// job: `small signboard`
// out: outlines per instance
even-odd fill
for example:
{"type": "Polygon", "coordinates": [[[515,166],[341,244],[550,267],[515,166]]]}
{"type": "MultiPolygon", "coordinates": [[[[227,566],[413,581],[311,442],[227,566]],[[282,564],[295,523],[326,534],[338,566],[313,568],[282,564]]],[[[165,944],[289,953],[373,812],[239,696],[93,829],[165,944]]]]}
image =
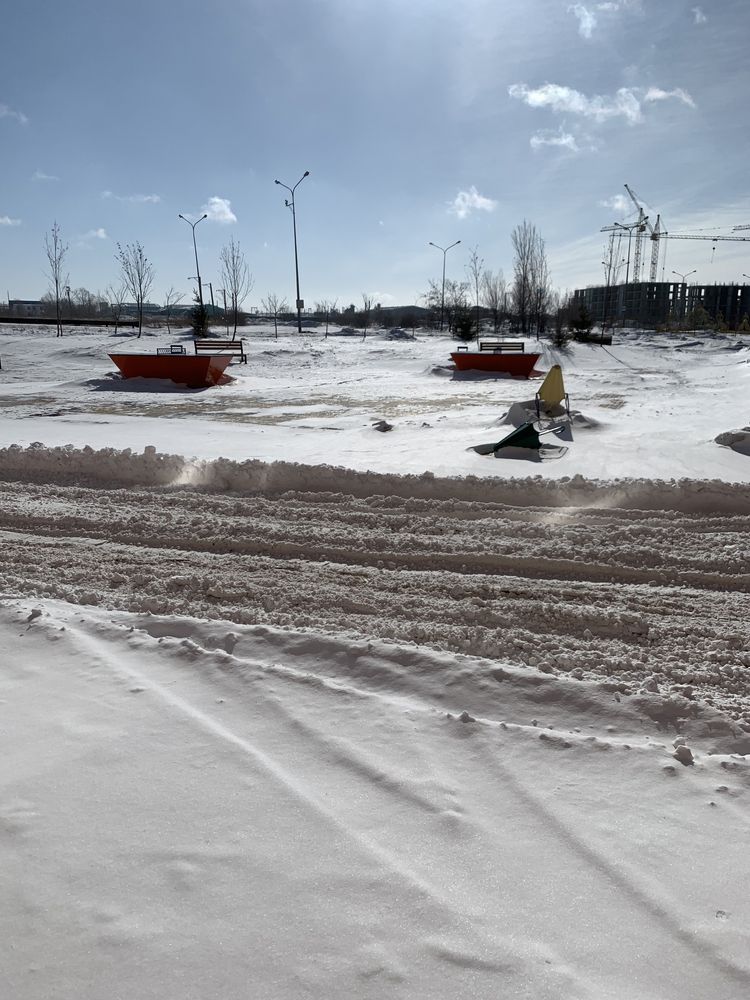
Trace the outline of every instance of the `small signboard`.
{"type": "Polygon", "coordinates": [[[304,301],[303,299],[299,299],[297,300],[296,301],[296,307],[299,311],[300,310],[304,309],[304,301]]]}

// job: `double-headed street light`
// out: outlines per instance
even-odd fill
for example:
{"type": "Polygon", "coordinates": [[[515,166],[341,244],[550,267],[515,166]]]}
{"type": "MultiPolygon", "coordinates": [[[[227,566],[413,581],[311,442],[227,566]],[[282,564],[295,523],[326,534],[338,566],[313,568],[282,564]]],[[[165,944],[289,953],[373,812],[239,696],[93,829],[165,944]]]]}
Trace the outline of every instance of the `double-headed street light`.
{"type": "Polygon", "coordinates": [[[697,273],[697,269],[693,269],[693,270],[684,274],[673,269],[671,273],[672,273],[680,277],[682,283],[686,283],[686,278],[692,274],[697,273]]]}
{"type": "Polygon", "coordinates": [[[204,213],[201,217],[194,222],[192,222],[183,215],[179,213],[178,217],[187,223],[192,229],[196,267],[198,286],[199,301],[202,310],[203,306],[202,287],[200,277],[195,231],[195,228],[199,222],[207,218],[207,214],[204,213]]]}
{"type": "Polygon", "coordinates": [[[296,222],[295,201],[294,194],[296,189],[305,177],[309,176],[309,171],[305,171],[297,183],[291,188],[277,179],[274,183],[284,188],[290,192],[291,199],[285,199],[285,205],[291,210],[293,218],[294,252],[296,285],[296,306],[298,326],[298,332],[301,336],[302,331],[301,322],[301,312],[304,307],[304,302],[300,297],[298,258],[296,222]]]}
{"type": "Polygon", "coordinates": [[[441,303],[440,326],[441,333],[443,329],[445,289],[446,256],[448,251],[457,245],[462,241],[458,240],[444,249],[431,241],[428,242],[428,244],[440,250],[443,254],[442,282],[441,303]]]}

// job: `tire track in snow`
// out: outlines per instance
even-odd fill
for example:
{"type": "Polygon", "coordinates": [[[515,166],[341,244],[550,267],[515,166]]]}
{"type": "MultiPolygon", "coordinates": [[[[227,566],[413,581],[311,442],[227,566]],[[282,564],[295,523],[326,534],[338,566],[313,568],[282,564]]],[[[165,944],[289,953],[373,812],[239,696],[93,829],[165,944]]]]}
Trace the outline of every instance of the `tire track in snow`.
{"type": "MultiPolygon", "coordinates": [[[[206,732],[219,742],[228,745],[250,760],[285,792],[325,823],[334,828],[365,854],[440,911],[452,935],[461,938],[465,947],[453,953],[453,959],[466,967],[503,973],[523,996],[531,980],[536,978],[541,997],[552,1000],[559,992],[539,979],[541,961],[538,944],[494,932],[478,919],[473,906],[467,908],[452,890],[400,857],[398,851],[388,849],[374,836],[348,822],[336,807],[336,796],[328,798],[313,791],[318,787],[279,761],[276,755],[266,751],[257,739],[250,740],[179,694],[173,685],[180,683],[176,677],[163,684],[126,661],[130,658],[122,646],[92,634],[68,620],[65,625],[69,640],[91,654],[113,674],[153,695],[167,707],[179,713],[190,724],[206,732]],[[499,954],[503,957],[497,960],[481,957],[499,954]]],[[[585,983],[566,964],[554,973],[565,976],[581,992],[585,983]]],[[[292,759],[299,762],[299,754],[292,753],[292,759]]],[[[431,947],[429,939],[424,944],[431,947]]]]}
{"type": "MultiPolygon", "coordinates": [[[[396,772],[394,759],[376,760],[382,742],[366,755],[358,749],[362,743],[361,720],[355,720],[356,743],[321,729],[307,699],[283,698],[253,689],[253,708],[265,716],[269,708],[294,735],[282,742],[291,748],[292,768],[264,749],[262,732],[249,740],[180,694],[178,678],[164,683],[134,667],[115,636],[92,635],[87,628],[68,622],[69,639],[89,651],[113,673],[149,692],[196,726],[249,757],[289,794],[373,857],[377,862],[462,925],[463,935],[473,946],[452,952],[454,961],[473,967],[487,948],[489,954],[497,951],[498,939],[476,916],[493,902],[492,885],[483,886],[480,881],[489,871],[488,859],[497,851],[496,817],[484,808],[487,803],[475,798],[467,813],[460,800],[470,798],[465,788],[454,804],[437,802],[411,787],[408,762],[396,772]],[[413,821],[416,837],[423,821],[408,810],[431,813],[438,823],[451,813],[463,827],[463,845],[470,841],[471,849],[462,853],[462,881],[473,887],[470,906],[452,884],[452,875],[443,886],[440,873],[451,873],[447,856],[439,863],[440,848],[433,844],[426,855],[406,856],[399,846],[413,821]],[[379,830],[357,822],[357,802],[376,798],[393,799],[400,805],[398,833],[391,836],[386,820],[379,830]],[[346,772],[347,793],[343,795],[342,772],[346,772]],[[302,744],[305,753],[292,749],[302,744]]],[[[555,867],[579,885],[580,901],[608,899],[610,919],[616,911],[625,949],[633,947],[632,931],[655,952],[667,946],[673,963],[675,947],[684,949],[680,965],[693,990],[702,982],[707,990],[719,975],[723,986],[730,982],[746,992],[750,986],[750,972],[721,955],[710,942],[684,927],[670,902],[661,898],[640,874],[611,856],[569,824],[533,787],[533,775],[522,778],[501,759],[498,749],[481,734],[472,743],[470,754],[486,773],[477,779],[502,803],[502,811],[531,824],[540,858],[555,858],[555,867]],[[500,775],[499,785],[487,777],[500,775]],[[643,928],[647,920],[655,929],[643,928]]],[[[430,706],[416,705],[432,732],[418,741],[421,748],[431,747],[428,764],[446,767],[439,744],[444,744],[447,734],[436,730],[441,721],[430,706]]],[[[521,878],[522,893],[534,900],[541,891],[544,871],[521,878]]],[[[393,717],[393,700],[368,691],[369,698],[382,701],[389,719],[393,717]]],[[[592,970],[571,968],[579,985],[591,982],[592,970]]],[[[513,892],[510,872],[504,872],[504,892],[513,892]]],[[[319,690],[326,699],[331,693],[322,677],[319,690]]],[[[456,842],[451,838],[444,847],[450,854],[456,851],[456,842]]],[[[278,671],[281,680],[300,680],[278,671]]],[[[444,941],[433,945],[442,954],[444,941]]]]}
{"type": "Polygon", "coordinates": [[[4,531],[0,584],[5,592],[143,611],[357,633],[534,665],[544,670],[607,680],[631,691],[647,681],[667,692],[689,690],[750,723],[750,628],[744,608],[750,586],[747,514],[677,514],[674,510],[541,508],[495,503],[291,492],[274,498],[160,489],[102,490],[72,486],[7,483],[0,489],[0,530],[4,531]]]}

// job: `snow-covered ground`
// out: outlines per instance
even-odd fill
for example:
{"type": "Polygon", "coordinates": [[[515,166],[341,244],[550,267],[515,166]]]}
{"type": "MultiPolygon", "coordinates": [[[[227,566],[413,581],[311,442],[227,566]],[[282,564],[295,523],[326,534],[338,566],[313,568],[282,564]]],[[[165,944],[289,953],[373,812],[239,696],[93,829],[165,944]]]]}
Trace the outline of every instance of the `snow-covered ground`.
{"type": "Polygon", "coordinates": [[[142,451],[144,447],[202,458],[284,460],[383,472],[497,476],[689,478],[750,482],[750,430],[744,434],[745,455],[715,443],[715,437],[750,425],[750,340],[729,336],[683,336],[626,333],[610,347],[579,343],[558,351],[543,341],[539,369],[560,362],[573,409],[581,414],[561,441],[569,450],[563,459],[541,463],[528,459],[483,457],[465,449],[474,444],[501,439],[512,428],[500,423],[512,403],[532,399],[540,382],[453,372],[450,354],[456,343],[443,336],[418,335],[418,340],[388,340],[382,335],[325,338],[320,328],[297,335],[295,328],[285,328],[278,340],[252,326],[244,330],[250,363],[230,366],[234,383],[205,391],[120,380],[108,351],[145,350],[187,338],[161,331],[140,340],[99,331],[73,331],[56,340],[47,328],[0,329],[0,406],[3,415],[0,444],[105,445],[142,451]],[[394,427],[389,433],[373,432],[373,424],[382,418],[394,427]]]}
{"type": "MultiPolygon", "coordinates": [[[[747,843],[750,814],[750,455],[746,454],[750,350],[735,338],[626,335],[606,352],[587,344],[545,353],[540,368],[561,361],[576,420],[563,459],[541,463],[479,456],[465,447],[504,435],[509,406],[533,397],[535,383],[453,377],[446,367],[450,341],[281,335],[279,342],[246,330],[250,364],[231,367],[234,383],[203,391],[118,382],[105,351],[131,343],[96,331],[53,337],[37,330],[0,330],[0,996],[21,1000],[162,1000],[342,998],[585,1000],[742,1000],[750,994],[750,950],[747,843]],[[734,430],[736,451],[713,439],[734,430]],[[372,429],[378,418],[394,425],[387,434],[372,429]]],[[[140,342],[144,350],[179,338],[164,334],[140,342]]]]}

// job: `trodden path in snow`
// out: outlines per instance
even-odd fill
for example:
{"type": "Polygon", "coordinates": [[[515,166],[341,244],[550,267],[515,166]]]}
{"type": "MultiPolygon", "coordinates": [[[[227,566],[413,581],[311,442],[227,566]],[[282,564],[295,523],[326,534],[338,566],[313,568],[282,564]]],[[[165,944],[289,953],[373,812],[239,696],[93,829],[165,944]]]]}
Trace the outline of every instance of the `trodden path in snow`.
{"type": "MultiPolygon", "coordinates": [[[[750,990],[746,945],[747,900],[742,877],[748,816],[740,803],[748,765],[724,756],[684,770],[659,743],[600,739],[578,729],[544,730],[498,721],[497,708],[518,716],[530,707],[512,675],[487,701],[485,717],[462,721],[445,709],[467,697],[476,678],[445,655],[418,654],[422,683],[408,670],[406,651],[276,630],[81,609],[48,601],[35,611],[7,602],[0,612],[0,640],[14,651],[0,673],[0,707],[8,746],[0,797],[0,844],[9,891],[0,898],[1,939],[14,945],[2,963],[7,995],[23,1000],[127,1000],[203,1000],[207,997],[446,1000],[462,997],[538,1000],[738,1000],[750,990]],[[713,802],[717,780],[729,793],[713,802]]],[[[542,700],[561,726],[596,718],[603,706],[593,685],[581,685],[578,704],[566,708],[552,679],[542,700]]],[[[607,716],[622,734],[633,720],[612,703],[607,716]]]]}
{"type": "Polygon", "coordinates": [[[0,491],[0,587],[6,595],[53,598],[120,609],[320,630],[408,642],[528,665],[582,679],[607,680],[628,694],[640,689],[712,703],[741,725],[750,724],[750,621],[747,617],[750,507],[745,488],[726,486],[725,511],[714,514],[638,506],[611,493],[578,507],[493,501],[489,486],[486,501],[286,490],[271,496],[156,488],[100,489],[77,486],[5,482],[0,491]]]}

